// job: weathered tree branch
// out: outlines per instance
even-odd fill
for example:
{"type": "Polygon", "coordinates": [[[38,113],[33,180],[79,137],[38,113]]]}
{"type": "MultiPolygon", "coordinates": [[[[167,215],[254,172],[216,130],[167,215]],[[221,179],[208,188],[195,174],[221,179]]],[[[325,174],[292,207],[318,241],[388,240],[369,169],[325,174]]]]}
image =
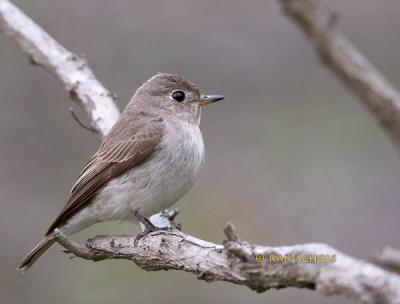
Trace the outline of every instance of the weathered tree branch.
{"type": "MultiPolygon", "coordinates": [[[[365,303],[400,303],[400,277],[376,266],[350,257],[324,244],[308,244],[280,247],[268,247],[249,244],[238,236],[230,224],[224,229],[227,239],[223,245],[213,244],[185,234],[177,230],[154,232],[141,239],[134,247],[135,236],[100,236],[88,241],[85,247],[76,244],[57,231],[55,236],[58,242],[69,251],[82,258],[95,261],[107,259],[125,259],[133,261],[142,268],[149,271],[174,269],[186,271],[195,274],[200,279],[208,281],[225,281],[246,286],[259,292],[274,288],[293,287],[315,289],[326,295],[341,294],[365,303]]],[[[0,28],[19,45],[22,50],[30,57],[33,63],[43,66],[61,81],[74,100],[83,105],[94,127],[101,137],[107,133],[120,115],[112,95],[99,82],[88,67],[85,60],[69,52],[17,8],[7,0],[0,0],[0,28]]],[[[399,134],[397,93],[391,89],[385,94],[381,93],[387,88],[385,81],[372,69],[373,74],[360,79],[356,77],[357,71],[371,72],[371,68],[360,54],[350,48],[351,52],[356,58],[355,66],[344,72],[343,79],[354,85],[358,83],[358,91],[360,96],[367,99],[367,104],[381,116],[387,127],[395,136],[399,134]],[[382,100],[392,100],[384,111],[385,104],[382,100]]],[[[323,18],[315,24],[307,19],[303,22],[311,28],[317,24],[318,31],[310,30],[310,35],[318,41],[318,46],[330,61],[339,62],[334,65],[340,75],[340,62],[347,53],[349,44],[336,33],[327,35],[325,31],[328,21],[323,18]],[[340,48],[334,51],[325,46],[326,40],[333,45],[338,38],[340,48]]],[[[159,226],[174,227],[171,221],[177,212],[167,211],[151,217],[151,221],[159,226]]],[[[290,13],[296,6],[293,2],[304,3],[308,1],[282,1],[290,13]]]]}
{"type": "Polygon", "coordinates": [[[138,244],[134,246],[135,236],[100,236],[88,241],[85,248],[75,245],[61,234],[57,232],[57,239],[68,250],[78,256],[87,259],[96,261],[106,259],[126,259],[134,262],[140,267],[148,271],[167,270],[180,270],[195,274],[199,279],[207,281],[225,281],[246,286],[258,292],[263,292],[269,289],[291,287],[315,289],[325,295],[342,294],[364,303],[400,303],[400,277],[385,271],[372,264],[354,259],[324,244],[315,243],[281,247],[268,247],[249,244],[238,237],[230,224],[224,229],[227,239],[222,245],[206,242],[183,233],[177,230],[154,232],[139,240],[138,244]]]}
{"type": "Polygon", "coordinates": [[[96,78],[88,66],[85,59],[67,50],[27,16],[11,3],[6,0],[0,0],[0,28],[8,36],[14,40],[24,53],[28,55],[32,63],[42,66],[61,81],[73,100],[74,100],[84,107],[90,119],[92,126],[98,132],[100,136],[105,136],[119,117],[119,111],[115,102],[116,97],[107,90],[96,78]]]}
{"type": "Polygon", "coordinates": [[[277,0],[288,17],[292,18],[306,34],[314,44],[322,62],[334,72],[350,90],[354,92],[376,120],[381,124],[386,132],[393,141],[398,149],[400,148],[400,95],[396,90],[384,77],[344,36],[337,27],[337,15],[321,0],[277,0]]]}

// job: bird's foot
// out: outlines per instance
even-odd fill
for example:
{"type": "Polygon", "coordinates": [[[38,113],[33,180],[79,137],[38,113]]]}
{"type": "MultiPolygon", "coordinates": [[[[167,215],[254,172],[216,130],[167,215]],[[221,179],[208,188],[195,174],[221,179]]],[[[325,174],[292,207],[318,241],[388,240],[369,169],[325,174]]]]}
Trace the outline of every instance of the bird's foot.
{"type": "Polygon", "coordinates": [[[137,211],[135,211],[134,215],[138,221],[144,228],[144,230],[135,237],[134,244],[136,246],[140,239],[141,239],[151,232],[160,231],[160,230],[164,231],[168,231],[173,229],[173,227],[168,227],[170,226],[164,227],[160,227],[156,226],[148,219],[142,215],[137,211]]]}

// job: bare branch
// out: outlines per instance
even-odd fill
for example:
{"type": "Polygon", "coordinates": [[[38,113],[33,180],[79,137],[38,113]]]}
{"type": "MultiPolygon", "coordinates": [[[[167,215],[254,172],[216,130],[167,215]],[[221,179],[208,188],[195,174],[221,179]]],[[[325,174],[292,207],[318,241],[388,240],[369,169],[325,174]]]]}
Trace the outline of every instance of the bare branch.
{"type": "Polygon", "coordinates": [[[337,15],[333,12],[320,0],[278,0],[285,13],[296,22],[296,23],[307,35],[314,44],[318,52],[323,63],[333,71],[343,82],[348,87],[355,93],[377,121],[382,125],[389,136],[395,143],[398,149],[400,146],[400,95],[396,90],[384,77],[344,36],[337,28],[337,15]]]}
{"type": "Polygon", "coordinates": [[[59,244],[63,246],[66,250],[64,251],[67,253],[72,253],[78,257],[88,260],[97,261],[109,258],[111,255],[107,253],[96,252],[86,247],[84,247],[75,242],[74,242],[66,237],[60,230],[56,228],[54,231],[54,237],[59,244]]]}
{"type": "Polygon", "coordinates": [[[289,287],[315,289],[326,295],[341,294],[364,303],[400,303],[400,277],[385,271],[369,263],[352,258],[324,244],[314,243],[281,247],[268,247],[249,244],[238,236],[231,225],[224,230],[228,239],[221,245],[207,242],[185,234],[177,230],[152,232],[139,240],[135,247],[135,236],[99,236],[88,241],[86,249],[75,245],[59,233],[56,239],[69,251],[83,258],[96,261],[104,259],[124,259],[132,261],[146,271],[171,270],[179,270],[195,274],[198,278],[209,282],[216,281],[225,281],[246,286],[258,292],[263,292],[272,288],[277,289],[289,287]]]}
{"type": "MultiPolygon", "coordinates": [[[[134,262],[143,269],[150,271],[175,269],[193,273],[200,279],[208,281],[225,281],[246,286],[258,292],[262,292],[272,288],[282,288],[291,287],[315,289],[326,295],[341,294],[365,303],[400,303],[400,277],[366,262],[357,260],[323,244],[309,244],[280,247],[267,247],[250,244],[239,237],[231,224],[224,228],[227,240],[221,245],[201,240],[176,230],[154,232],[140,239],[135,247],[135,236],[99,236],[88,241],[85,248],[70,240],[58,231],[54,232],[56,240],[69,251],[82,258],[95,261],[107,259],[126,259],[134,262]]],[[[68,51],[7,0],[0,0],[0,28],[17,43],[20,48],[28,55],[33,63],[43,66],[61,81],[73,99],[84,106],[92,124],[100,136],[105,136],[120,115],[114,101],[115,97],[107,91],[95,77],[84,59],[68,51]]],[[[323,58],[364,100],[369,109],[383,122],[387,129],[396,139],[400,138],[399,108],[398,95],[372,67],[332,26],[332,20],[323,15],[319,15],[319,7],[310,5],[311,1],[295,0],[280,0],[287,12],[297,20],[316,43],[323,58]]],[[[176,211],[165,211],[149,219],[158,226],[173,228],[176,211]]]]}
{"type": "Polygon", "coordinates": [[[85,59],[67,50],[15,6],[7,0],[0,0],[0,29],[4,31],[6,35],[13,39],[21,49],[24,52],[28,55],[32,63],[42,66],[59,79],[70,94],[71,98],[80,104],[84,107],[92,123],[92,126],[96,129],[100,136],[105,136],[119,117],[119,111],[115,103],[115,96],[108,91],[95,77],[93,73],[88,66],[85,59]]]}
{"type": "Polygon", "coordinates": [[[73,107],[70,107],[70,111],[71,115],[73,118],[78,124],[80,126],[84,129],[94,133],[97,134],[97,130],[90,126],[85,125],[77,116],[75,112],[73,107]]]}

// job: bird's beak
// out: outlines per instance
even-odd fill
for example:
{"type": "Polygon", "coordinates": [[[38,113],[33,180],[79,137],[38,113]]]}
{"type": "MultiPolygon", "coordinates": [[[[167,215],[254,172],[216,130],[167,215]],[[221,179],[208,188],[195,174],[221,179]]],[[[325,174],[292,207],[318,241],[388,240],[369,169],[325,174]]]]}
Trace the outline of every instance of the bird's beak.
{"type": "Polygon", "coordinates": [[[201,106],[204,106],[210,104],[224,99],[225,97],[221,95],[202,95],[199,100],[195,101],[201,106]]]}

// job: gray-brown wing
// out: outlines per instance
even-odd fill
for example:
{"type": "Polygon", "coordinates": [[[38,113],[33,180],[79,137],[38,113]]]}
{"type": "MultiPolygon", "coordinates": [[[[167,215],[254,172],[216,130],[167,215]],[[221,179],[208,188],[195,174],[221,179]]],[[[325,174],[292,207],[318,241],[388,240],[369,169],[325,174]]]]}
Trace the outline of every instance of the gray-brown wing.
{"type": "Polygon", "coordinates": [[[99,150],[90,160],[83,170],[80,176],[71,190],[71,195],[66,205],[46,233],[49,234],[56,228],[62,225],[73,215],[86,205],[96,192],[109,181],[144,161],[147,158],[153,153],[159,144],[162,138],[162,126],[160,123],[158,126],[147,130],[138,131],[134,136],[127,140],[111,143],[105,141],[102,145],[99,150]]]}

